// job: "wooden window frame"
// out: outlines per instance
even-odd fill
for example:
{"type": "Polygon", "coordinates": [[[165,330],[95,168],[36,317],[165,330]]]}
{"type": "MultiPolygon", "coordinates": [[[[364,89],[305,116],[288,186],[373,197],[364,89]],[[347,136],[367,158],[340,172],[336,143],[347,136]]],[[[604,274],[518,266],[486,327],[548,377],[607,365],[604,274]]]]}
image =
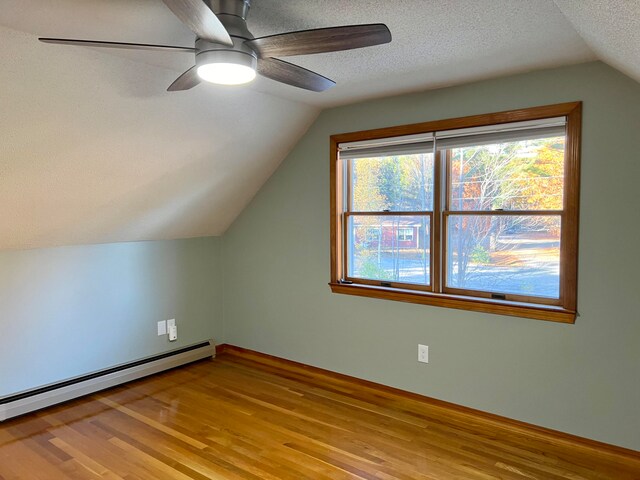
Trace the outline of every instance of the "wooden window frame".
{"type": "MultiPolygon", "coordinates": [[[[336,293],[391,300],[566,323],[574,323],[577,315],[578,233],[580,161],[582,111],[582,101],[559,104],[391,127],[332,135],[330,139],[331,265],[331,291],[336,293]],[[538,212],[547,215],[560,215],[562,224],[561,232],[560,273],[560,300],[544,303],[538,296],[535,303],[531,303],[530,298],[510,295],[510,300],[494,299],[488,292],[473,292],[474,296],[470,296],[468,290],[460,291],[449,287],[445,290],[440,283],[444,276],[443,255],[432,255],[430,285],[425,288],[391,282],[392,286],[382,286],[380,281],[371,281],[347,279],[342,271],[347,252],[345,248],[347,217],[343,211],[345,196],[350,197],[339,154],[338,146],[343,143],[403,136],[466,128],[489,126],[531,120],[537,120],[566,116],[566,133],[564,175],[563,209],[552,213],[547,211],[538,212]]],[[[441,190],[445,174],[442,170],[439,150],[434,159],[434,203],[430,223],[432,248],[439,252],[443,250],[444,216],[453,214],[441,204],[443,196],[441,190]]],[[[495,215],[515,215],[518,211],[490,212],[495,215]]],[[[527,211],[526,216],[537,212],[527,211]]]]}

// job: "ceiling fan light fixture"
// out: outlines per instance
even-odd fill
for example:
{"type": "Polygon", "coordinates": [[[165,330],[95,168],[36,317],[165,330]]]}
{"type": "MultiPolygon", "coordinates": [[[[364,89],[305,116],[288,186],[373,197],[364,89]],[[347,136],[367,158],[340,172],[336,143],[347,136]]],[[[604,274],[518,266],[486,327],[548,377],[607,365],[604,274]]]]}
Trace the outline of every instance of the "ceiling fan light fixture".
{"type": "Polygon", "coordinates": [[[197,72],[200,78],[205,81],[217,84],[226,85],[240,85],[248,83],[255,79],[256,75],[255,70],[247,66],[230,63],[211,63],[198,67],[197,72]]]}
{"type": "Polygon", "coordinates": [[[254,56],[241,51],[225,50],[200,52],[197,56],[197,73],[200,78],[205,81],[217,84],[226,85],[239,85],[246,84],[254,80],[256,76],[257,59],[254,56]]]}

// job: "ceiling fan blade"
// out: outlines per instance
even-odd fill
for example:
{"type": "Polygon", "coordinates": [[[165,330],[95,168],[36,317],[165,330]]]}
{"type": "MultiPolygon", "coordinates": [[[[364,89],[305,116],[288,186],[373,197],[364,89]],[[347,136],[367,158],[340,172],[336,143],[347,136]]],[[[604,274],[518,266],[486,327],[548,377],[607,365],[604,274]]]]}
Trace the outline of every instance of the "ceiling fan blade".
{"type": "Polygon", "coordinates": [[[335,82],[323,76],[299,66],[280,60],[273,58],[258,59],[257,72],[262,75],[273,80],[304,89],[319,92],[324,91],[334,86],[335,82]]]}
{"type": "Polygon", "coordinates": [[[226,29],[211,9],[201,0],[163,0],[166,6],[188,27],[200,38],[213,42],[230,46],[234,45],[226,29]]]}
{"type": "Polygon", "coordinates": [[[197,67],[195,66],[185,72],[179,77],[168,87],[167,91],[181,91],[188,90],[198,85],[201,81],[201,80],[197,73],[197,67]]]}
{"type": "Polygon", "coordinates": [[[365,24],[315,29],[292,32],[256,38],[244,42],[262,57],[268,57],[301,55],[321,53],[346,50],[388,43],[391,41],[391,34],[387,26],[383,24],[365,24]]]}
{"type": "Polygon", "coordinates": [[[101,47],[121,49],[146,50],[180,52],[187,52],[191,53],[195,52],[195,48],[187,47],[162,45],[116,42],[72,39],[48,38],[38,38],[38,40],[45,43],[77,46],[94,47],[101,47]]]}

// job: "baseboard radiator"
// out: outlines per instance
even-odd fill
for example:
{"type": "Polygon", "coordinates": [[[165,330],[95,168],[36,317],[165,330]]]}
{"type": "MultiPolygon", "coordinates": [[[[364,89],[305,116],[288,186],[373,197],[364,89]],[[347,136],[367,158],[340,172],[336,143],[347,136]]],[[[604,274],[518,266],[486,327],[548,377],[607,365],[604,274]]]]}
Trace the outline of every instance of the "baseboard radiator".
{"type": "Polygon", "coordinates": [[[216,349],[213,339],[203,342],[105,369],[33,389],[21,392],[0,398],[0,422],[8,419],[105,389],[202,359],[215,357],[216,349]]]}

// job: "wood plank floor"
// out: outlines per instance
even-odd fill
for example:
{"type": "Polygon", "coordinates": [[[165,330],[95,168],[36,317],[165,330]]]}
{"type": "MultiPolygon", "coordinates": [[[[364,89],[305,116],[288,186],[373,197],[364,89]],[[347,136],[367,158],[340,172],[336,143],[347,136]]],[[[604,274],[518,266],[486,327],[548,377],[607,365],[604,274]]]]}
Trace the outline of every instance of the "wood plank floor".
{"type": "Polygon", "coordinates": [[[549,441],[538,435],[527,436],[522,432],[394,393],[300,368],[281,369],[274,363],[259,363],[236,354],[223,354],[213,361],[203,361],[0,424],[0,480],[112,479],[116,480],[201,479],[385,479],[572,479],[640,479],[640,459],[549,441]]]}

